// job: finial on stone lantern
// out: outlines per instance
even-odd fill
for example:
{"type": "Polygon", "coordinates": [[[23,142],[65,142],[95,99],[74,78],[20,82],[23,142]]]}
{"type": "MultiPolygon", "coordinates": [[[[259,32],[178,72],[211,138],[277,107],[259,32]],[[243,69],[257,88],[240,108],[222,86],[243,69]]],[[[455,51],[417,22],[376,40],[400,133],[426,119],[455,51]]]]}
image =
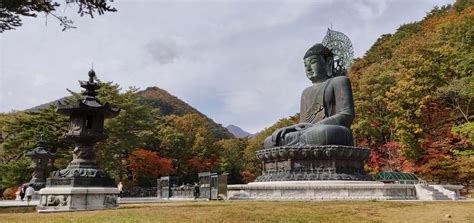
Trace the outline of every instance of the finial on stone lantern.
{"type": "Polygon", "coordinates": [[[44,133],[41,133],[39,140],[37,144],[38,148],[44,148],[46,151],[45,147],[46,148],[45,146],[44,133]]]}
{"type": "Polygon", "coordinates": [[[88,72],[89,78],[89,82],[93,82],[96,77],[95,70],[94,72],[93,68],[88,72]]]}
{"type": "Polygon", "coordinates": [[[88,73],[89,78],[88,81],[79,81],[81,87],[85,89],[86,90],[82,92],[83,96],[83,99],[89,100],[93,100],[97,101],[96,97],[98,93],[95,91],[101,87],[97,82],[95,82],[97,79],[97,77],[95,72],[92,68],[88,73]]]}

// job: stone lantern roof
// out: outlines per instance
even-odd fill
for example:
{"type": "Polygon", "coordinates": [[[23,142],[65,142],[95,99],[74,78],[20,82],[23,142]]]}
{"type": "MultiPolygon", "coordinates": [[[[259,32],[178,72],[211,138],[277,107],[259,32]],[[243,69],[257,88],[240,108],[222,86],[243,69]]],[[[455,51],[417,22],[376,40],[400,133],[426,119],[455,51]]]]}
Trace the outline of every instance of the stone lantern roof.
{"type": "Polygon", "coordinates": [[[79,81],[81,87],[85,89],[82,93],[83,96],[75,102],[70,104],[64,104],[58,100],[57,110],[56,111],[60,114],[68,116],[75,112],[91,112],[100,114],[104,114],[104,118],[112,118],[118,115],[121,109],[112,108],[109,103],[102,104],[98,99],[96,90],[101,87],[99,83],[95,82],[97,78],[94,70],[90,70],[88,74],[90,79],[87,81],[79,81]]]}
{"type": "Polygon", "coordinates": [[[25,156],[35,158],[46,157],[50,158],[55,156],[55,154],[48,151],[45,145],[45,142],[42,135],[39,140],[36,148],[29,152],[25,153],[25,156]]]}

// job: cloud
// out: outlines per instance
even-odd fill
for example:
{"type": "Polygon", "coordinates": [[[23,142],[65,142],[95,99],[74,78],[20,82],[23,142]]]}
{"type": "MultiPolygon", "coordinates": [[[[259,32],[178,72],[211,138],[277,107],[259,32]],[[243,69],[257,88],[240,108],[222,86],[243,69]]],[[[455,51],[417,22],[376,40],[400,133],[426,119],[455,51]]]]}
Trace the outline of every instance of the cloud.
{"type": "Polygon", "coordinates": [[[176,60],[175,59],[179,57],[179,50],[177,45],[176,42],[170,39],[156,39],[146,44],[145,47],[146,51],[150,54],[153,59],[161,65],[172,63],[176,60]]]}
{"type": "Polygon", "coordinates": [[[299,111],[301,91],[312,83],[305,76],[302,58],[307,49],[315,43],[321,41],[331,23],[334,29],[346,33],[352,40],[356,56],[361,56],[381,34],[395,31],[401,24],[421,19],[433,6],[453,2],[448,0],[420,1],[399,0],[309,1],[301,0],[269,1],[210,1],[149,1],[137,3],[128,1],[113,2],[118,12],[96,17],[92,20],[77,16],[74,10],[69,10],[67,16],[72,18],[78,28],[64,32],[55,24],[45,26],[43,18],[27,19],[19,29],[0,34],[0,113],[15,109],[26,109],[67,95],[65,87],[79,92],[77,80],[87,79],[87,72],[93,62],[98,77],[103,81],[114,81],[125,89],[129,86],[136,86],[143,89],[150,86],[158,86],[179,97],[216,121],[225,125],[235,124],[250,132],[257,132],[283,118],[294,114],[299,111]]]}
{"type": "Polygon", "coordinates": [[[352,6],[355,10],[356,11],[358,16],[359,16],[365,20],[376,19],[376,18],[381,16],[386,10],[388,5],[389,0],[354,0],[352,6]]]}

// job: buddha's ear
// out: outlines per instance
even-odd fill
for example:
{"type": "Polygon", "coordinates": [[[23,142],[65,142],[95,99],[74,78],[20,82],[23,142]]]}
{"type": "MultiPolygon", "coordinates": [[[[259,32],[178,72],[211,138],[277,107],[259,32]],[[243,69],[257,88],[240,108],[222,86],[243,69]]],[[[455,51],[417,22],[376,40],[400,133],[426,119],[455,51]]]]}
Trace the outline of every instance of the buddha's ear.
{"type": "Polygon", "coordinates": [[[332,77],[334,72],[334,57],[330,56],[331,57],[327,57],[326,61],[327,71],[328,72],[327,75],[328,77],[332,77]]]}

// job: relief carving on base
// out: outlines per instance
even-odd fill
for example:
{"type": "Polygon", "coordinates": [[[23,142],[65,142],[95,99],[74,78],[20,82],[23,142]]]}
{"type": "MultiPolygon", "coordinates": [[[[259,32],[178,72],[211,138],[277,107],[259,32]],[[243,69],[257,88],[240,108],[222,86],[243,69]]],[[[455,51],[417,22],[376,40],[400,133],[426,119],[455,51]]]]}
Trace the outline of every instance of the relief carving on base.
{"type": "Polygon", "coordinates": [[[99,178],[106,177],[107,175],[104,171],[100,169],[88,168],[74,168],[72,169],[65,169],[53,172],[52,176],[56,178],[76,177],[88,177],[92,178],[99,177],[99,178]]]}
{"type": "Polygon", "coordinates": [[[48,198],[46,206],[56,206],[60,207],[62,206],[66,206],[69,204],[70,200],[70,196],[68,195],[50,195],[48,198]]]}
{"type": "Polygon", "coordinates": [[[110,195],[105,195],[104,204],[107,205],[117,205],[117,196],[112,194],[108,194],[110,195]]]}

